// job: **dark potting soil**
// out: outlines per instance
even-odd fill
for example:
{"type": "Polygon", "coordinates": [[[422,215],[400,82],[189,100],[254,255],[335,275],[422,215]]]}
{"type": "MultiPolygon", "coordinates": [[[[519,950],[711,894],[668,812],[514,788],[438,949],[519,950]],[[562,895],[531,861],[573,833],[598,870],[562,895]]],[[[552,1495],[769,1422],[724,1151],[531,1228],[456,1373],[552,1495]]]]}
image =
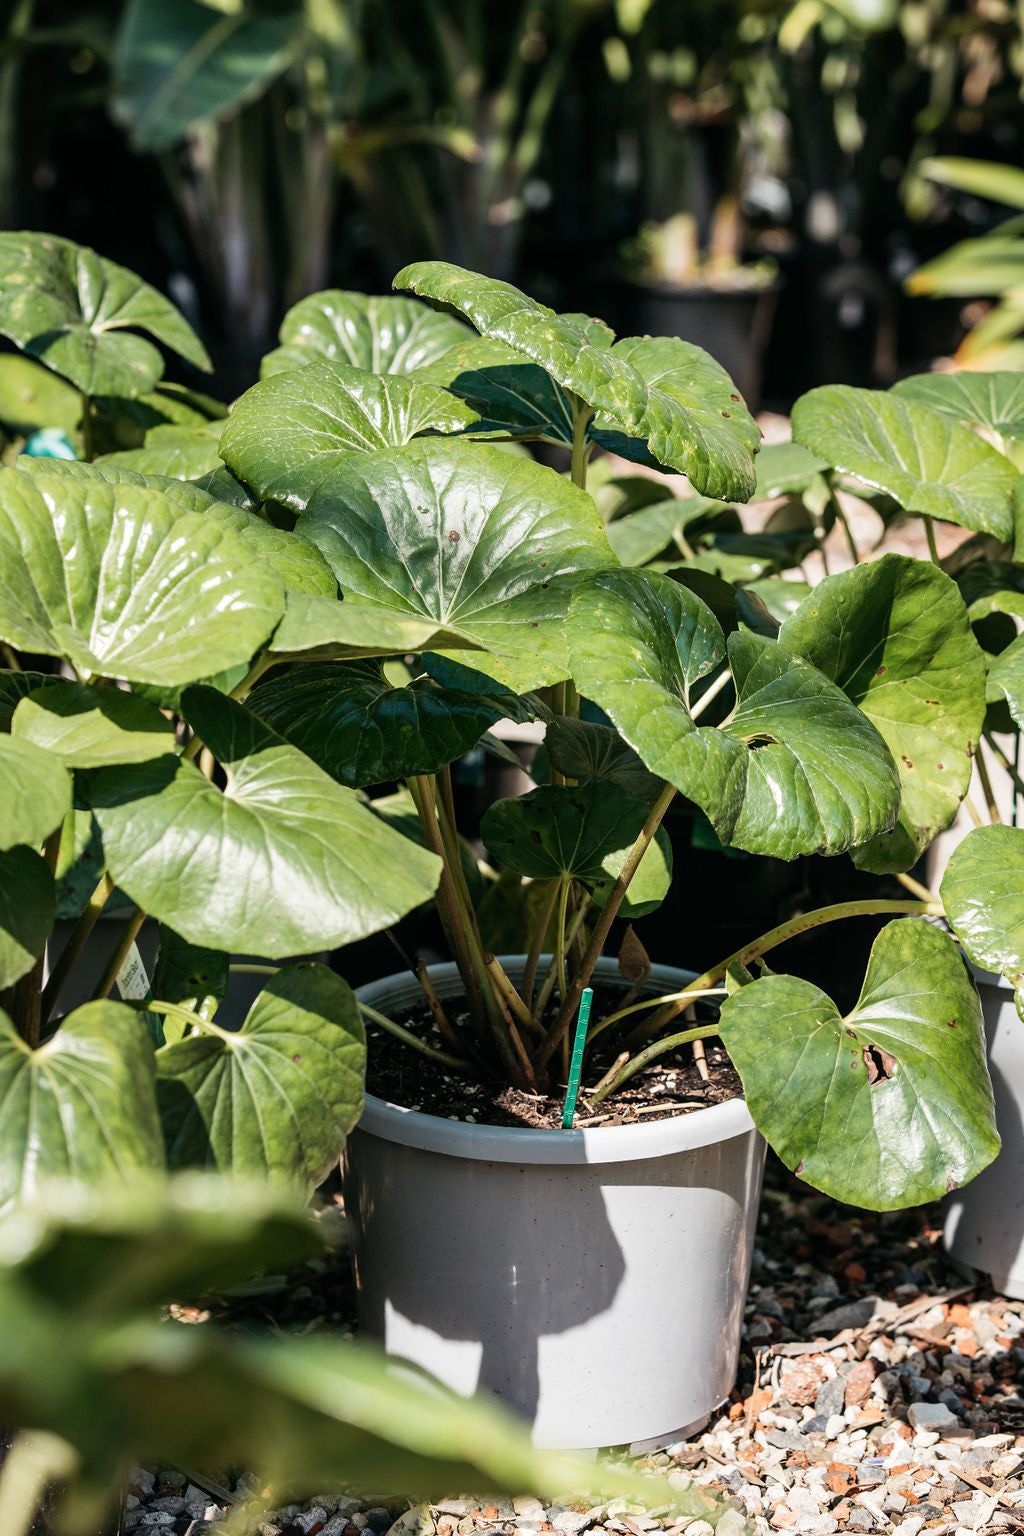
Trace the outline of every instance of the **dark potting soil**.
{"type": "MultiPolygon", "coordinates": [[[[378,1098],[427,1114],[493,1126],[548,1128],[561,1127],[565,1090],[564,1083],[553,1083],[550,1093],[535,1094],[492,1079],[479,1080],[438,1065],[378,1026],[368,1025],[367,1089],[378,1098]]],[[[589,1095],[622,1048],[620,1035],[605,1045],[602,1038],[585,1062],[574,1127],[620,1125],[668,1118],[730,1100],[742,1094],[741,1082],[722,1045],[714,1038],[704,1041],[706,1081],[689,1043],[656,1058],[607,1099],[593,1104],[589,1095]]],[[[426,1006],[419,1013],[396,1020],[429,1044],[441,1050],[445,1045],[426,1006]]],[[[614,999],[596,992],[592,1017],[595,1022],[615,1007],[614,999]]],[[[714,1012],[698,1004],[698,1020],[713,1020],[714,1012]]],[[[679,1032],[689,1026],[676,1020],[667,1032],[679,1032]]],[[[451,1015],[457,1027],[466,1022],[466,1015],[451,1015]]],[[[635,1029],[639,1014],[628,1021],[635,1029]]]]}

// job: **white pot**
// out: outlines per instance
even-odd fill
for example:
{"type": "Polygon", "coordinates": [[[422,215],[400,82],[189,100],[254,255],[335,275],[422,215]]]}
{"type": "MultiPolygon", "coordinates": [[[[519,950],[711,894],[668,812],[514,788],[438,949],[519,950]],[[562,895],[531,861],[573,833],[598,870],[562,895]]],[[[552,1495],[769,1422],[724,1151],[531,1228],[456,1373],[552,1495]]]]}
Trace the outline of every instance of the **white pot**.
{"type": "MultiPolygon", "coordinates": [[[[345,1185],[363,1327],[395,1357],[413,1361],[458,1393],[491,1392],[530,1421],[536,1446],[573,1450],[629,1444],[639,1453],[698,1431],[728,1395],[735,1377],[765,1150],[742,1098],[659,1122],[570,1131],[480,1126],[407,1110],[368,1096],[363,1116],[345,1151],[345,1185]]],[[[394,1018],[422,996],[414,980],[400,975],[359,989],[358,997],[394,1018]]],[[[655,994],[679,989],[693,974],[656,966],[651,976],[655,994]]],[[[442,999],[463,990],[454,965],[430,968],[442,999]]],[[[597,978],[619,979],[615,961],[602,961],[597,978]]],[[[522,959],[502,960],[513,977],[522,972],[522,959]]]]}
{"type": "Polygon", "coordinates": [[[975,969],[975,975],[982,1003],[997,1124],[1003,1145],[995,1160],[960,1191],[945,1202],[944,1240],[950,1256],[960,1269],[987,1274],[996,1292],[1024,1300],[1024,1023],[1017,1014],[1012,986],[1001,977],[975,969]]]}

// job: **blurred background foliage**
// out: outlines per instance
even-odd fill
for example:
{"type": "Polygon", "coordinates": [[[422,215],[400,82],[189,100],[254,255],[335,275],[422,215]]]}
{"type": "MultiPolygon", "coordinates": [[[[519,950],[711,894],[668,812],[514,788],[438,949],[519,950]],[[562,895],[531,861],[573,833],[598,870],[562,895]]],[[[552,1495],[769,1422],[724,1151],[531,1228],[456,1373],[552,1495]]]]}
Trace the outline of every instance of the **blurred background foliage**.
{"type": "Polygon", "coordinates": [[[170,293],[200,329],[218,361],[217,392],[229,397],[251,381],[286,306],[328,284],[384,292],[399,264],[439,256],[514,281],[559,307],[600,311],[622,330],[645,329],[644,291],[771,292],[771,314],[761,305],[765,402],[784,407],[798,391],[824,381],[885,384],[959,344],[972,294],[919,284],[931,301],[904,292],[907,275],[960,241],[982,237],[1006,219],[1006,209],[971,186],[927,174],[937,155],[1020,165],[1024,63],[1019,10],[1013,0],[537,0],[499,6],[479,0],[10,0],[0,51],[0,227],[45,229],[91,245],[170,293]]]}

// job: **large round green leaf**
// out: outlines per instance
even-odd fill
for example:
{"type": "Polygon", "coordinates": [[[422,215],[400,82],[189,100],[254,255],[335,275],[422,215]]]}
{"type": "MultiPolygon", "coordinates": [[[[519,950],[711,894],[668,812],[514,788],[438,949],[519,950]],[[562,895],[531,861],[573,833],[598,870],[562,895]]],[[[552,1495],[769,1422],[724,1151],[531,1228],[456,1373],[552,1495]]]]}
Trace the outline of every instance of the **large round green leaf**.
{"type": "Polygon", "coordinates": [[[166,495],[147,486],[119,485],[69,477],[33,476],[0,469],[0,636],[21,650],[63,657],[81,673],[172,686],[248,661],[273,630],[284,609],[283,588],[271,569],[234,533],[206,514],[186,512],[166,495]]]}
{"type": "Polygon", "coordinates": [[[339,781],[352,789],[438,771],[471,749],[487,729],[506,713],[500,696],[474,695],[440,687],[428,677],[419,677],[405,687],[393,687],[374,662],[339,665],[326,662],[298,666],[258,687],[248,699],[248,707],[339,781]]]}
{"type": "Polygon", "coordinates": [[[132,331],[143,331],[202,369],[210,369],[210,361],[199,339],[177,309],[155,289],[124,268],[71,241],[48,235],[21,232],[0,234],[0,332],[89,395],[137,396],[151,390],[163,373],[163,361],[157,346],[132,331]]]}
{"type": "Polygon", "coordinates": [[[23,699],[14,712],[11,729],[14,740],[29,743],[46,750],[70,768],[93,768],[120,763],[145,762],[175,750],[174,727],[157,707],[137,696],[114,688],[97,688],[57,679],[23,699]]]}
{"type": "Polygon", "coordinates": [[[791,416],[794,439],[823,456],[831,465],[892,496],[906,511],[928,515],[1011,542],[1013,535],[1012,495],[1020,474],[1008,460],[969,429],[947,419],[917,401],[875,391],[839,385],[815,389],[798,399],[791,416]]]}
{"type": "Polygon", "coordinates": [[[285,613],[268,647],[276,656],[308,659],[353,659],[393,655],[439,648],[478,647],[478,643],[456,629],[440,625],[429,619],[389,613],[382,608],[352,600],[342,600],[288,592],[285,613]]]}
{"type": "Polygon", "coordinates": [[[56,913],[56,896],[53,876],[46,861],[30,847],[16,846],[0,853],[0,989],[8,987],[31,969],[36,959],[42,954],[51,931],[56,913]]]}
{"type": "Polygon", "coordinates": [[[898,775],[888,749],[873,725],[821,672],[771,639],[740,630],[729,637],[728,648],[712,611],[692,593],[663,576],[626,570],[605,572],[590,579],[573,600],[569,629],[573,675],[580,692],[599,705],[650,770],[673,784],[706,812],[723,844],[786,858],[816,851],[835,853],[853,848],[893,826],[899,807],[898,775]],[[736,706],[718,727],[699,724],[691,713],[700,696],[697,685],[724,666],[727,657],[736,693],[736,706]]]}
{"type": "MultiPolygon", "coordinates": [[[[380,608],[385,616],[412,618],[454,628],[494,654],[479,662],[488,673],[519,692],[565,677],[567,670],[563,624],[570,592],[565,578],[615,563],[592,499],[544,467],[488,447],[456,442],[421,442],[397,450],[350,457],[300,518],[299,529],[322,549],[346,596],[380,608]]],[[[458,658],[466,665],[476,664],[468,650],[458,658]]]]}
{"type": "Polygon", "coordinates": [[[996,824],[973,829],[954,850],[942,881],[940,894],[949,920],[971,960],[984,969],[1007,975],[1019,988],[1024,982],[1024,828],[996,824]]]}
{"type": "Polygon", "coordinates": [[[0,782],[4,786],[0,798],[0,850],[20,844],[35,845],[40,843],[61,824],[71,807],[72,780],[61,760],[34,743],[15,739],[9,735],[0,735],[0,782]]]}
{"type": "Polygon", "coordinates": [[[164,475],[181,480],[194,480],[221,467],[219,445],[224,422],[218,420],[190,426],[160,425],[147,432],[143,446],[110,454],[104,462],[134,469],[146,475],[164,475]]]}
{"type": "Polygon", "coordinates": [[[789,650],[805,658],[836,683],[876,726],[889,748],[900,773],[902,797],[898,825],[857,852],[859,865],[877,872],[909,869],[937,834],[951,823],[970,784],[973,749],[980,737],[985,712],[985,663],[955,583],[931,563],[891,554],[823,580],[784,624],[778,638],[789,650]]]}
{"type": "Polygon", "coordinates": [[[377,373],[408,374],[431,365],[473,335],[468,327],[451,315],[437,312],[421,302],[397,295],[371,296],[346,290],[324,290],[302,299],[286,313],[278,335],[282,345],[265,356],[261,365],[261,378],[304,366],[320,358],[377,373]]]}
{"type": "Polygon", "coordinates": [[[229,1031],[210,1026],[203,1032],[162,1048],[158,1054],[158,1097],[170,1166],[211,1165],[224,1172],[284,1179],[310,1188],[320,1182],[339,1159],[347,1134],[361,1115],[366,1051],[363,1026],[351,988],[324,965],[308,963],[285,968],[272,978],[257,998],[241,1030],[229,1031]]]}
{"type": "Polygon", "coordinates": [[[87,783],[86,792],[100,826],[108,867],[115,880],[135,902],[194,944],[223,950],[244,950],[276,958],[342,945],[384,928],[431,897],[440,873],[439,860],[387,828],[359,799],[243,707],[208,687],[186,689],[182,712],[226,772],[223,792],[191,764],[167,757],[149,765],[98,771],[87,783]]]}
{"type": "Polygon", "coordinates": [[[123,14],[117,40],[113,114],[129,129],[135,149],[150,151],[169,150],[196,122],[230,116],[262,93],[289,62],[301,36],[303,13],[300,7],[210,6],[199,0],[131,0],[123,14]]]}
{"type": "Polygon", "coordinates": [[[613,345],[612,354],[635,368],[649,387],[648,405],[635,431],[625,434],[638,442],[623,441],[618,421],[610,413],[600,412],[591,425],[590,434],[596,442],[629,459],[644,461],[648,453],[657,465],[685,473],[695,489],[703,496],[744,501],[755,491],[756,477],[753,457],[760,445],[761,433],[726,371],[703,349],[678,338],[624,338],[613,345]]]}
{"type": "Polygon", "coordinates": [[[897,920],[884,927],[872,949],[863,991],[854,1009],[844,1017],[821,989],[796,977],[768,976],[738,990],[721,1008],[721,1036],[742,1079],[748,1106],[758,1127],[789,1168],[836,1199],[872,1209],[893,1209],[929,1201],[968,1181],[992,1160],[999,1148],[977,996],[954,941],[926,921],[897,920]]]}
{"type": "Polygon", "coordinates": [[[349,455],[403,445],[426,430],[455,433],[476,420],[476,413],[442,388],[391,374],[376,374],[324,361],[266,379],[245,393],[237,403],[223,433],[219,451],[232,470],[265,499],[274,499],[301,511],[349,455]]]}
{"type": "Polygon", "coordinates": [[[1018,372],[971,372],[918,374],[901,380],[892,387],[892,394],[927,405],[949,420],[989,430],[1005,438],[1024,438],[1024,377],[1018,372]]]}
{"type": "Polygon", "coordinates": [[[21,1040],[8,1017],[0,1011],[0,1103],[3,1107],[3,1133],[0,1137],[0,1212],[18,1201],[31,1201],[39,1185],[49,1179],[68,1175],[89,1184],[130,1180],[142,1170],[162,1168],[165,1156],[156,1108],[154,1052],[145,1028],[135,1012],[119,1003],[90,1002],[70,1015],[46,1044],[34,1051],[21,1040]]]}
{"type": "Polygon", "coordinates": [[[503,341],[545,370],[556,383],[599,413],[593,428],[599,442],[612,433],[611,446],[633,458],[645,448],[659,464],[687,473],[698,493],[744,501],[755,488],[753,456],[761,436],[726,373],[702,350],[672,338],[629,338],[611,346],[611,332],[576,315],[558,315],[509,284],[475,274],[445,262],[418,262],[404,268],[395,278],[396,288],[410,288],[430,301],[466,316],[482,335],[503,341]]]}

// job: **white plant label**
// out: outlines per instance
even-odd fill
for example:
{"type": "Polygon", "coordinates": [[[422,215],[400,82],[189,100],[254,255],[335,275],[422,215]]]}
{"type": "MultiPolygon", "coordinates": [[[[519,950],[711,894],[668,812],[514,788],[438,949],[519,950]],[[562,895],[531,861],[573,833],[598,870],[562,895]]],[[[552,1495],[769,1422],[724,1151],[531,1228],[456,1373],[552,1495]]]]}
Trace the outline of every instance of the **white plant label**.
{"type": "Polygon", "coordinates": [[[122,999],[134,1001],[147,1000],[151,995],[149,979],[137,945],[133,942],[122,966],[116,977],[116,984],[122,999]]]}

